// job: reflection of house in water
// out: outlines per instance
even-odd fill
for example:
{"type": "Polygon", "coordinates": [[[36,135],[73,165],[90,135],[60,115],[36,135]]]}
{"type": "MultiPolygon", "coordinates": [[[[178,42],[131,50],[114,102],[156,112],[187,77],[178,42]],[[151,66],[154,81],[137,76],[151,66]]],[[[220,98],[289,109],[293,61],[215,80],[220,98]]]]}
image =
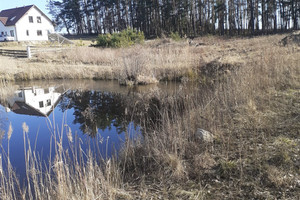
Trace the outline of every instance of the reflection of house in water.
{"type": "Polygon", "coordinates": [[[50,87],[46,89],[41,88],[37,87],[30,87],[18,90],[17,90],[12,98],[8,100],[8,106],[7,111],[13,111],[14,113],[27,115],[42,116],[49,116],[52,111],[57,104],[62,94],[55,91],[55,87],[50,87]]]}

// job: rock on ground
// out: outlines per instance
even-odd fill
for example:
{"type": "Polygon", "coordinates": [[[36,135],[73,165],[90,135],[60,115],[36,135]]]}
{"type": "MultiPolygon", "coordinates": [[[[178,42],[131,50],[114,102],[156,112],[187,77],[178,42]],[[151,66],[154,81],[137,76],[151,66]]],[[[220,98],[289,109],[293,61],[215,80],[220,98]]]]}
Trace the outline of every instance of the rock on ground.
{"type": "Polygon", "coordinates": [[[210,132],[203,129],[198,128],[195,135],[196,137],[197,138],[204,142],[212,142],[214,141],[214,137],[213,136],[211,132],[210,134],[210,132]]]}

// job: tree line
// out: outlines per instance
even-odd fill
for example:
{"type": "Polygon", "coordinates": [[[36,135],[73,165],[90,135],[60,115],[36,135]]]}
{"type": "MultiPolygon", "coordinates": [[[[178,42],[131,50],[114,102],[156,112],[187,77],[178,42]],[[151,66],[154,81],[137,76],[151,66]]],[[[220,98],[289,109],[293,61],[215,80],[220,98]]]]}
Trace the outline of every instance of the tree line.
{"type": "Polygon", "coordinates": [[[283,31],[293,29],[299,29],[300,11],[300,0],[62,0],[58,1],[52,0],[48,0],[48,9],[53,18],[57,28],[60,29],[64,28],[68,33],[85,34],[102,34],[118,32],[130,27],[144,32],[146,38],[158,37],[176,32],[182,36],[192,37],[204,34],[239,35],[283,31]]]}

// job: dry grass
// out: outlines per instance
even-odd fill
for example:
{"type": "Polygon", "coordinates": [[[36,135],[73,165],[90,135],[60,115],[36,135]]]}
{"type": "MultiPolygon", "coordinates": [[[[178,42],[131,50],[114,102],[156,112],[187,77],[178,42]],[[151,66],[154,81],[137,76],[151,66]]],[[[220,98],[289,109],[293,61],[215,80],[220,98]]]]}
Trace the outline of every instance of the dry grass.
{"type": "MultiPolygon", "coordinates": [[[[279,35],[274,36],[267,36],[248,39],[227,39],[216,37],[205,37],[196,39],[191,42],[185,41],[176,42],[166,39],[150,41],[146,42],[142,47],[138,45],[130,48],[120,49],[105,49],[82,46],[78,46],[65,51],[62,53],[41,53],[31,60],[21,59],[12,59],[4,57],[0,57],[1,62],[0,69],[0,79],[9,80],[54,79],[76,79],[80,78],[85,79],[117,79],[126,84],[142,84],[153,83],[163,80],[195,80],[198,76],[197,68],[213,61],[233,65],[246,65],[257,61],[264,52],[281,49],[287,50],[279,46],[279,41],[285,36],[279,35]]],[[[291,46],[289,51],[294,51],[294,60],[298,47],[291,46]]]]}
{"type": "MultiPolygon", "coordinates": [[[[296,199],[299,193],[299,157],[300,103],[299,98],[300,78],[299,63],[300,53],[297,47],[284,48],[273,44],[266,44],[270,39],[257,38],[252,41],[242,41],[235,46],[243,47],[250,42],[257,46],[248,54],[249,58],[244,60],[245,64],[227,74],[220,74],[206,90],[202,87],[191,93],[182,91],[173,97],[167,96],[159,91],[141,97],[137,104],[147,118],[140,124],[146,124],[144,142],[125,149],[131,159],[125,159],[126,167],[132,171],[125,173],[136,178],[146,176],[149,182],[148,187],[152,187],[158,179],[168,190],[169,198],[174,198],[177,193],[171,189],[175,184],[178,190],[187,188],[192,190],[202,185],[205,189],[198,190],[204,195],[205,199],[236,198],[246,199],[251,198],[285,198],[296,199]],[[203,128],[212,132],[215,137],[214,145],[202,143],[196,139],[194,134],[197,128],[203,128]],[[194,183],[185,185],[179,182],[190,182],[194,183]],[[210,190],[214,190],[214,194],[209,194],[210,190]],[[257,49],[260,43],[261,49],[257,49]]],[[[219,60],[227,60],[226,56],[219,60]]]]}
{"type": "Polygon", "coordinates": [[[9,81],[20,80],[53,79],[116,79],[122,81],[128,80],[133,82],[133,84],[142,84],[153,83],[163,79],[168,80],[172,80],[179,79],[185,75],[190,68],[198,62],[192,55],[188,46],[183,47],[167,47],[159,49],[137,46],[129,49],[102,49],[83,47],[77,47],[63,53],[55,54],[39,54],[37,58],[30,60],[0,57],[2,65],[0,68],[0,79],[9,81]]]}
{"type": "Polygon", "coordinates": [[[199,58],[193,57],[192,50],[185,42],[183,45],[178,45],[164,46],[160,48],[154,48],[150,46],[137,46],[126,49],[105,49],[85,47],[78,47],[62,53],[60,54],[40,54],[37,58],[37,62],[51,62],[55,65],[65,64],[66,65],[80,65],[84,64],[89,65],[97,65],[100,69],[103,66],[111,66],[113,70],[118,74],[117,79],[133,81],[133,84],[143,84],[156,82],[163,79],[170,80],[179,79],[185,75],[188,70],[192,68],[195,64],[198,65],[199,58]]]}
{"type": "Polygon", "coordinates": [[[1,61],[0,72],[0,80],[10,81],[31,80],[39,80],[64,79],[115,79],[118,75],[118,69],[113,70],[112,66],[102,66],[79,64],[62,64],[46,63],[42,63],[26,60],[28,59],[16,59],[0,56],[1,61]]]}
{"type": "MultiPolygon", "coordinates": [[[[70,166],[67,154],[58,143],[56,159],[51,164],[55,176],[40,178],[37,167],[27,170],[34,189],[25,188],[22,192],[30,197],[73,199],[86,199],[98,197],[105,199],[130,199],[134,198],[151,199],[279,199],[298,199],[300,178],[299,174],[300,150],[299,129],[300,93],[299,48],[295,46],[283,47],[277,45],[282,36],[268,36],[251,39],[236,39],[227,41],[220,38],[205,38],[198,41],[209,45],[191,46],[181,43],[176,47],[168,43],[149,45],[144,50],[137,47],[126,50],[107,50],[121,56],[122,63],[116,56],[113,66],[120,66],[120,73],[131,74],[142,74],[149,69],[156,79],[182,76],[186,71],[190,78],[196,74],[202,84],[191,91],[183,89],[170,96],[159,90],[153,90],[128,100],[132,119],[138,120],[143,130],[143,139],[134,141],[127,140],[117,160],[112,159],[97,163],[92,155],[85,164],[74,162],[70,166]],[[196,135],[197,127],[210,131],[215,138],[213,143],[206,143],[199,140],[196,135]],[[198,75],[208,66],[214,66],[217,70],[228,69],[228,73],[214,73],[218,75],[206,78],[198,75]],[[133,72],[129,72],[129,66],[137,62],[133,72]],[[183,62],[185,56],[188,62],[183,62]]],[[[12,171],[1,178],[2,199],[13,198],[18,191],[17,185],[13,184],[14,177],[12,171]]],[[[35,154],[28,152],[30,158],[35,158],[35,154]]],[[[40,161],[29,162],[39,166],[40,161]]]]}

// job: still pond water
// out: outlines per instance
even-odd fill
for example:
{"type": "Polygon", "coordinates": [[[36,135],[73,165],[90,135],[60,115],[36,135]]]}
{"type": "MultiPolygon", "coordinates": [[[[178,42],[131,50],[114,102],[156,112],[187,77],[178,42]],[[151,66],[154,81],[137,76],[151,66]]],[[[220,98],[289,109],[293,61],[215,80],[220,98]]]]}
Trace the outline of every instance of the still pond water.
{"type": "Polygon", "coordinates": [[[42,82],[24,82],[16,84],[9,97],[0,97],[0,130],[4,130],[5,134],[1,142],[3,147],[0,151],[3,158],[8,150],[8,141],[9,143],[10,161],[13,167],[21,179],[24,178],[25,170],[24,147],[24,135],[22,126],[25,122],[29,129],[28,135],[32,149],[36,150],[44,161],[47,162],[50,156],[53,156],[54,151],[50,151],[51,142],[57,134],[63,135],[62,139],[64,148],[68,148],[69,144],[67,133],[71,130],[73,138],[77,137],[81,142],[82,148],[85,149],[92,143],[97,144],[97,153],[105,158],[110,156],[121,148],[124,140],[127,138],[132,138],[141,137],[141,132],[138,123],[131,120],[128,116],[128,110],[134,102],[131,97],[137,94],[144,94],[154,89],[160,89],[171,93],[178,89],[177,83],[161,84],[150,86],[143,86],[132,88],[119,86],[116,81],[45,81],[42,82]],[[9,141],[7,133],[10,125],[11,124],[13,131],[9,141]]]}

